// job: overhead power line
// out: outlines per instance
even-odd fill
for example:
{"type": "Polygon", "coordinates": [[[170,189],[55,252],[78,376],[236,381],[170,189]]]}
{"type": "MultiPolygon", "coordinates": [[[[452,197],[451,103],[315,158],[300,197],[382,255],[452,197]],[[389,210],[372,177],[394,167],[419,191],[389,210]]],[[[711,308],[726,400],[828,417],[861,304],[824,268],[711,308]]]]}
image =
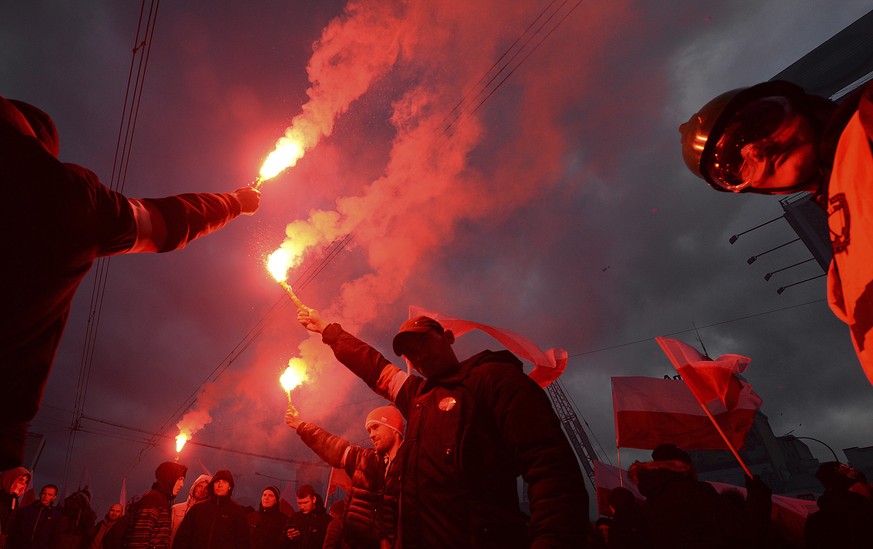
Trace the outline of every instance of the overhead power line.
{"type": "Polygon", "coordinates": [[[464,95],[443,122],[444,126],[443,131],[450,136],[456,131],[458,124],[476,112],[512,75],[569,16],[583,1],[579,0],[567,9],[570,0],[563,0],[559,5],[557,0],[552,0],[536,17],[523,32],[488,70],[472,89],[464,95]]]}
{"type": "MultiPolygon", "coordinates": [[[[298,465],[330,467],[322,461],[316,461],[298,460],[264,454],[231,448],[224,446],[219,446],[206,443],[189,440],[186,445],[198,446],[228,453],[277,461],[298,465]]],[[[150,432],[137,428],[84,415],[82,419],[122,429],[127,431],[149,435],[152,440],[166,440],[174,438],[165,434],[150,432]]],[[[111,436],[110,434],[93,431],[85,431],[106,436],[111,436]]],[[[140,440],[140,443],[154,445],[148,442],[140,440]]]]}
{"type": "MultiPolygon", "coordinates": [[[[567,10],[570,0],[554,0],[542,10],[515,41],[480,79],[470,92],[466,94],[444,120],[449,120],[448,124],[442,132],[450,138],[457,125],[477,111],[530,56],[567,18],[583,1],[579,0],[567,10]]],[[[284,294],[244,336],[241,340],[161,426],[158,432],[164,432],[179,421],[184,414],[196,403],[196,397],[207,383],[216,381],[259,336],[278,311],[287,306],[291,300],[284,294]]],[[[300,274],[292,286],[300,290],[318,276],[353,238],[353,232],[333,242],[323,250],[319,258],[314,261],[300,274]]],[[[130,469],[137,466],[147,448],[131,464],[130,469]]],[[[155,444],[151,439],[149,447],[155,444]]]]}
{"type": "MultiPolygon", "coordinates": [[[[146,0],[142,0],[123,106],[109,188],[123,193],[132,147],[132,143],[144,85],[145,76],[154,35],[155,26],[160,0],[150,0],[148,14],[144,17],[146,10],[146,0]],[[134,75],[134,66],[138,67],[134,75]]],[[[110,261],[109,257],[100,257],[95,262],[93,282],[76,390],[75,409],[69,432],[63,480],[66,485],[80,420],[83,415],[97,341],[99,324],[104,302],[106,282],[108,277],[110,261]]]]}

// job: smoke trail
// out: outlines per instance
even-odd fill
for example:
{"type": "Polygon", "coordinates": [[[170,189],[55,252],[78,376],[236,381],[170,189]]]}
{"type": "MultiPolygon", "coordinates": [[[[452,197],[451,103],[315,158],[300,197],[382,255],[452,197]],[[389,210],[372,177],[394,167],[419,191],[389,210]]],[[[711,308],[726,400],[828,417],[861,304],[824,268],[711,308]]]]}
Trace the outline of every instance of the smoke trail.
{"type": "MultiPolygon", "coordinates": [[[[281,246],[300,256],[350,234],[364,262],[331,296],[317,296],[309,305],[321,309],[326,319],[339,321],[353,334],[382,319],[388,309],[404,308],[409,303],[398,304],[413,274],[419,275],[436,254],[450,247],[460,224],[489,217],[502,218],[561,177],[566,144],[556,124],[560,104],[529,108],[525,94],[529,88],[546,96],[567,93],[555,86],[564,75],[553,73],[541,82],[525,82],[507,90],[500,114],[511,128],[507,135],[486,134],[482,117],[489,115],[488,109],[466,114],[447,136],[444,121],[470,84],[477,81],[511,41],[519,36],[542,7],[535,1],[517,3],[485,2],[472,6],[465,2],[416,3],[351,1],[343,15],[328,25],[316,45],[309,67],[309,100],[292,124],[293,137],[304,136],[308,148],[333,132],[335,121],[359,99],[363,105],[374,84],[383,78],[380,93],[392,92],[389,119],[393,133],[382,173],[357,193],[336,197],[334,209],[311,210],[307,218],[288,223],[281,246]],[[487,136],[500,144],[493,159],[481,149],[487,136]]],[[[337,366],[331,351],[317,338],[307,338],[299,345],[298,354],[315,373],[311,376],[319,391],[302,391],[294,399],[303,419],[340,405],[355,379],[350,376],[320,382],[318,373],[337,366]]],[[[345,149],[342,153],[354,157],[355,151],[345,149]]]]}

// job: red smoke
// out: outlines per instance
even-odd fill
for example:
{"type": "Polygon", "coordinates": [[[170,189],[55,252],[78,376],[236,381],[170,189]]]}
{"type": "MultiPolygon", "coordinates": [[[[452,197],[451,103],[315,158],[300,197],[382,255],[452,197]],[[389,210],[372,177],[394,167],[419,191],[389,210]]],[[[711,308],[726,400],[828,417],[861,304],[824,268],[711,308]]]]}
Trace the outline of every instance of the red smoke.
{"type": "MultiPolygon", "coordinates": [[[[315,252],[350,234],[354,240],[345,252],[352,256],[339,284],[302,295],[303,301],[355,334],[367,328],[390,330],[381,319],[394,318],[411,303],[427,305],[447,313],[471,297],[406,293],[412,276],[416,287],[439,291],[440,281],[427,282],[432,260],[439,255],[449,258],[459,224],[506,219],[518,207],[543,194],[559,182],[577,186],[580,160],[569,157],[570,141],[589,131],[581,126],[581,111],[596,110],[586,99],[596,82],[586,82],[608,48],[625,39],[628,27],[621,3],[585,4],[577,10],[545,14],[542,2],[470,2],[408,3],[352,1],[343,15],[327,25],[309,63],[309,99],[291,126],[307,136],[308,163],[322,162],[315,143],[332,133],[347,111],[351,117],[359,107],[387,117],[392,135],[383,138],[385,127],[351,124],[357,132],[372,132],[372,140],[390,140],[379,176],[361,188],[351,188],[333,199],[332,207],[312,210],[307,217],[287,224],[286,237],[309,251],[308,261],[317,261],[315,252]],[[529,41],[516,57],[514,72],[499,89],[494,88],[509,69],[483,90],[489,69],[517,39],[529,41]],[[525,35],[525,30],[538,17],[543,26],[540,34],[525,35]],[[386,113],[384,94],[391,95],[386,113]],[[474,106],[493,93],[476,111],[474,106]]],[[[314,371],[313,382],[293,397],[303,419],[319,419],[346,400],[346,391],[358,381],[344,372],[319,380],[322,371],[339,372],[334,357],[316,336],[299,343],[298,353],[314,371]]],[[[240,393],[251,392],[252,406],[280,418],[282,406],[267,412],[262,397],[275,377],[264,376],[264,365],[243,376],[227,398],[237,399],[233,407],[241,408],[240,393]],[[259,385],[249,392],[246,383],[259,385]]],[[[293,351],[274,341],[262,341],[257,357],[281,367],[293,351]]],[[[289,333],[301,338],[304,329],[294,325],[293,312],[285,311],[274,338],[286,341],[289,333]]],[[[368,139],[355,140],[339,134],[330,145],[340,147],[346,140],[368,148],[368,139]]],[[[339,150],[353,168],[357,150],[339,150]]],[[[609,112],[597,112],[595,119],[608,119],[609,112]]],[[[331,164],[324,172],[333,174],[337,168],[331,164]]]]}

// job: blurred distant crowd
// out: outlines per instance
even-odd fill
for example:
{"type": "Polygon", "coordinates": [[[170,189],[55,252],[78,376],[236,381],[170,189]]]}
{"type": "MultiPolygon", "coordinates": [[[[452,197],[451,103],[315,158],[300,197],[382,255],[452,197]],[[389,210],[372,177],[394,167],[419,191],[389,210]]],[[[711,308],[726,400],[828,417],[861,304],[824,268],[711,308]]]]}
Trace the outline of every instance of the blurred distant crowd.
{"type": "MultiPolygon", "coordinates": [[[[58,487],[52,483],[42,486],[37,496],[29,486],[31,474],[22,466],[0,474],[0,549],[110,549],[163,547],[167,548],[266,549],[393,547],[395,539],[377,535],[368,539],[342,533],[348,518],[348,502],[354,499],[352,492],[336,500],[327,512],[323,498],[308,484],[296,490],[296,512],[276,486],[265,486],[257,509],[237,503],[232,496],[235,483],[233,473],[224,469],[212,475],[201,474],[193,481],[185,498],[178,497],[187,473],[186,467],[172,461],[159,464],[152,489],[122,504],[113,502],[98,521],[86,487],[58,500],[58,487]]],[[[869,548],[873,539],[873,495],[865,475],[855,467],[836,462],[822,463],[816,474],[824,490],[817,502],[819,508],[799,524],[777,524],[777,514],[773,512],[770,489],[757,477],[747,479],[745,490],[716,491],[712,484],[698,480],[688,453],[668,443],[653,450],[651,462],[635,462],[629,469],[632,486],[619,486],[607,491],[608,510],[589,527],[586,543],[593,548],[647,549],[662,548],[806,548],[810,549],[869,548]]],[[[457,546],[470,546],[464,539],[457,546]]]]}

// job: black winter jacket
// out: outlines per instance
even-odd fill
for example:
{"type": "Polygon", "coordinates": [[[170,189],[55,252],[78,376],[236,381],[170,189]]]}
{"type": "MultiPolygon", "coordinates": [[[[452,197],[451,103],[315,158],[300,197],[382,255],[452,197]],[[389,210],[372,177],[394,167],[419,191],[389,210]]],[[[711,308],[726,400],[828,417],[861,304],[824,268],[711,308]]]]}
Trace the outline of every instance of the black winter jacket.
{"type": "Polygon", "coordinates": [[[303,423],[296,429],[302,440],[326,462],[335,468],[344,468],[352,481],[352,487],[348,497],[343,525],[343,539],[354,549],[378,549],[383,538],[392,543],[396,539],[398,501],[400,490],[400,469],[393,463],[386,474],[385,458],[374,450],[352,445],[346,440],[331,434],[313,424],[303,423]],[[343,467],[343,455],[346,462],[343,467]]]}
{"type": "Polygon", "coordinates": [[[329,344],[338,360],[368,384],[378,394],[394,402],[407,420],[406,437],[398,455],[402,472],[399,538],[403,549],[422,547],[451,548],[586,547],[588,520],[588,499],[580,467],[544,391],[522,371],[521,362],[508,351],[484,351],[456,365],[450,374],[434,381],[412,376],[389,363],[378,351],[344,331],[338,324],[330,324],[322,333],[324,343],[329,344]],[[520,510],[516,478],[520,476],[527,482],[531,513],[529,524],[520,510]]]}
{"type": "Polygon", "coordinates": [[[253,511],[246,516],[246,523],[249,529],[250,539],[250,545],[252,549],[277,549],[282,548],[286,539],[285,525],[289,517],[280,511],[278,502],[273,507],[265,508],[261,505],[257,511],[253,511]]]}
{"type": "Polygon", "coordinates": [[[212,495],[210,499],[192,507],[185,516],[177,531],[172,545],[173,549],[249,549],[249,532],[246,522],[247,511],[228,496],[219,497],[212,495]]]}
{"type": "Polygon", "coordinates": [[[285,547],[289,549],[321,549],[326,535],[328,525],[332,519],[330,515],[325,512],[323,505],[308,513],[295,512],[289,519],[286,525],[286,530],[292,528],[298,530],[301,534],[291,541],[286,538],[285,547]]]}
{"type": "Polygon", "coordinates": [[[60,521],[60,511],[54,507],[46,507],[38,500],[18,510],[12,522],[5,549],[26,549],[52,547],[56,545],[58,541],[60,521]]]}

